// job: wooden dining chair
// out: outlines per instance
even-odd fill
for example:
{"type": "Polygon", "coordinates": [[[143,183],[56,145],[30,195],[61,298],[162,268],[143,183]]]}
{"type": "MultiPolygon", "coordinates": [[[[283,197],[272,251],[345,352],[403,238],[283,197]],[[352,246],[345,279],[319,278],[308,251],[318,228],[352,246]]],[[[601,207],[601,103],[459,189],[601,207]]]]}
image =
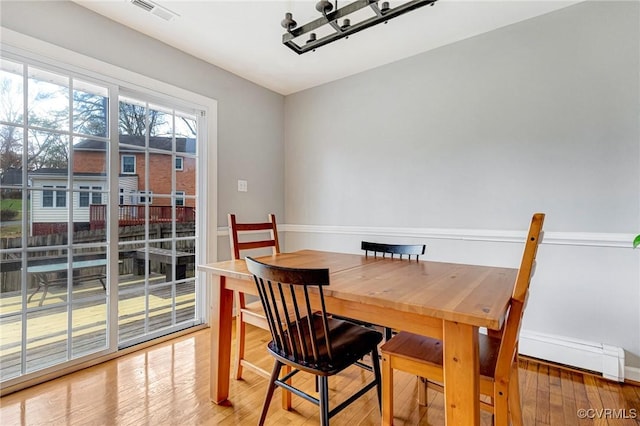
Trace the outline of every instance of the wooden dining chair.
{"type": "MultiPolygon", "coordinates": [[[[507,426],[510,418],[513,425],[522,425],[522,413],[519,390],[517,349],[520,326],[528,295],[529,285],[535,264],[535,259],[542,232],[542,227],[545,215],[537,212],[532,218],[520,266],[514,286],[505,323],[500,331],[490,331],[479,336],[480,394],[490,396],[490,402],[480,402],[481,408],[492,412],[495,426],[507,426]]],[[[383,391],[382,425],[391,425],[393,420],[393,370],[405,371],[427,379],[427,384],[431,388],[443,391],[443,344],[440,340],[401,331],[381,347],[383,391]]]]}
{"type": "Polygon", "coordinates": [[[272,339],[267,345],[268,350],[275,360],[258,425],[264,424],[275,388],[280,387],[319,406],[321,425],[329,425],[329,419],[374,387],[378,390],[377,398],[380,405],[380,366],[376,361],[373,368],[374,379],[333,408],[329,409],[328,377],[336,375],[367,354],[377,361],[378,355],[377,345],[382,341],[382,335],[376,331],[345,321],[333,318],[326,312],[323,289],[330,284],[329,269],[305,269],[281,267],[265,264],[248,257],[246,261],[248,270],[253,275],[267,319],[272,339]],[[290,378],[301,371],[315,375],[318,388],[318,398],[291,385],[290,378]],[[286,365],[293,370],[280,379],[280,371],[286,365]]]}
{"type": "MultiPolygon", "coordinates": [[[[280,252],[275,214],[269,214],[267,222],[257,223],[238,223],[235,214],[228,214],[228,221],[232,259],[240,259],[242,251],[265,248],[271,248],[273,255],[280,252]],[[269,232],[271,236],[267,239],[247,239],[247,237],[255,236],[259,231],[269,232]]],[[[246,302],[245,294],[239,291],[234,291],[234,297],[236,309],[236,339],[234,373],[235,379],[242,379],[243,366],[269,379],[270,373],[262,368],[246,359],[245,354],[246,323],[265,330],[270,330],[260,300],[256,300],[250,303],[246,302]]]]}

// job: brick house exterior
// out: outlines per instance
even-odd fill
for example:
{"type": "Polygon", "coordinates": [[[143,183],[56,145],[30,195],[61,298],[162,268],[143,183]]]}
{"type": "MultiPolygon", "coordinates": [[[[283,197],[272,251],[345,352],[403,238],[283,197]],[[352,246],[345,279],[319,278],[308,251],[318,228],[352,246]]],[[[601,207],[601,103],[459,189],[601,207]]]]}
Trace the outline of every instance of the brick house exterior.
{"type": "MultiPolygon", "coordinates": [[[[148,204],[153,211],[152,220],[163,221],[170,220],[173,201],[171,185],[174,167],[176,186],[176,216],[178,221],[193,220],[196,200],[187,198],[196,194],[196,159],[185,157],[179,153],[195,153],[195,139],[176,138],[176,156],[172,155],[172,138],[151,137],[149,141],[148,166],[150,170],[149,177],[149,187],[145,188],[145,178],[146,166],[143,137],[121,136],[119,155],[119,191],[120,221],[126,218],[125,222],[144,217],[144,207],[148,204]],[[127,165],[122,157],[126,157],[127,165]]],[[[46,193],[54,193],[53,198],[58,202],[56,187],[62,188],[69,184],[67,169],[42,169],[28,173],[34,189],[47,187],[47,190],[33,191],[31,199],[32,206],[31,231],[33,236],[67,231],[69,202],[73,203],[74,230],[90,229],[94,224],[90,223],[97,217],[102,217],[103,222],[106,211],[106,194],[91,193],[79,195],[78,189],[89,190],[96,187],[106,191],[107,186],[106,177],[107,157],[106,142],[87,139],[74,145],[73,190],[61,207],[51,202],[51,194],[45,202],[46,193]],[[88,198],[91,205],[87,205],[88,198]]]]}

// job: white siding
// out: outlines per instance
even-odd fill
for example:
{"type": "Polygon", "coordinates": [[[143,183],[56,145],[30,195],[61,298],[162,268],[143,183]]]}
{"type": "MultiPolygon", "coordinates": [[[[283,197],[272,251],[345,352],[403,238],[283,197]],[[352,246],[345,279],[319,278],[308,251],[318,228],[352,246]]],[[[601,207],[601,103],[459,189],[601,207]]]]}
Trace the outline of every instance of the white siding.
{"type": "Polygon", "coordinates": [[[129,205],[137,204],[138,179],[137,174],[132,176],[119,176],[119,189],[123,189],[123,202],[119,204],[129,205]]]}
{"type": "MultiPolygon", "coordinates": [[[[43,207],[43,191],[40,189],[46,186],[64,186],[68,188],[68,181],[64,178],[47,177],[37,176],[31,176],[32,185],[31,200],[32,222],[37,223],[53,223],[68,222],[70,200],[73,199],[73,222],[89,222],[89,207],[80,207],[79,203],[80,199],[79,192],[75,191],[71,194],[67,193],[65,207],[55,207],[56,188],[51,188],[54,192],[54,207],[43,207]]],[[[107,199],[107,184],[104,177],[83,177],[82,180],[75,178],[73,188],[77,191],[81,186],[90,187],[101,187],[103,192],[102,195],[102,204],[106,204],[107,199]]],[[[92,194],[89,192],[90,204],[92,199],[92,194]]]]}

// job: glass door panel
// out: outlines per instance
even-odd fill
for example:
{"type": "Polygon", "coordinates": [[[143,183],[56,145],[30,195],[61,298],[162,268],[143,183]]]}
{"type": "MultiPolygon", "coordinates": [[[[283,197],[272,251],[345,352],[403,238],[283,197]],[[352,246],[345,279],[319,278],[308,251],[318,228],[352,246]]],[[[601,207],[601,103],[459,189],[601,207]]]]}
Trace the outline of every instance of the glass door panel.
{"type": "MultiPolygon", "coordinates": [[[[79,358],[109,349],[109,308],[107,268],[109,241],[103,229],[95,232],[90,228],[89,206],[109,203],[107,117],[109,94],[107,86],[78,79],[63,73],[3,59],[0,80],[3,100],[0,112],[0,145],[7,156],[2,155],[0,180],[1,208],[20,209],[11,219],[0,222],[0,258],[2,262],[0,302],[0,375],[3,382],[59,365],[71,363],[79,358]]],[[[103,220],[109,219],[106,211],[103,220]]]]}
{"type": "Polygon", "coordinates": [[[120,97],[120,136],[119,152],[121,178],[119,183],[120,203],[119,209],[123,218],[120,223],[120,254],[130,265],[123,272],[119,289],[119,342],[122,347],[196,324],[195,303],[195,258],[196,248],[195,231],[196,227],[195,207],[197,199],[196,184],[197,180],[196,155],[197,121],[195,115],[177,111],[169,107],[132,97],[120,97]]]}

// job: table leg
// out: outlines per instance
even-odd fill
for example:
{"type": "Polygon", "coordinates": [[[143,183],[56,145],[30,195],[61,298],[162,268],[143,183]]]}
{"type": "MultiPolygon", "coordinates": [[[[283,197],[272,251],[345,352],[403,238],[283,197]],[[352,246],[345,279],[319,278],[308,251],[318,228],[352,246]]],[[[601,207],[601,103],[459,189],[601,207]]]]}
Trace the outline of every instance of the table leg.
{"type": "Polygon", "coordinates": [[[145,275],[145,266],[146,264],[144,259],[134,259],[134,269],[133,274],[136,275],[145,275]]]}
{"type": "Polygon", "coordinates": [[[450,426],[469,425],[478,426],[480,422],[479,377],[478,332],[478,327],[444,320],[443,328],[444,356],[444,377],[446,420],[446,424],[450,426]]]}
{"type": "Polygon", "coordinates": [[[211,279],[211,283],[212,295],[210,317],[211,325],[210,398],[214,403],[222,405],[230,405],[227,400],[229,392],[230,376],[231,345],[232,325],[233,292],[225,287],[225,282],[226,278],[222,275],[211,279]],[[218,284],[212,281],[218,279],[218,284]]]}

